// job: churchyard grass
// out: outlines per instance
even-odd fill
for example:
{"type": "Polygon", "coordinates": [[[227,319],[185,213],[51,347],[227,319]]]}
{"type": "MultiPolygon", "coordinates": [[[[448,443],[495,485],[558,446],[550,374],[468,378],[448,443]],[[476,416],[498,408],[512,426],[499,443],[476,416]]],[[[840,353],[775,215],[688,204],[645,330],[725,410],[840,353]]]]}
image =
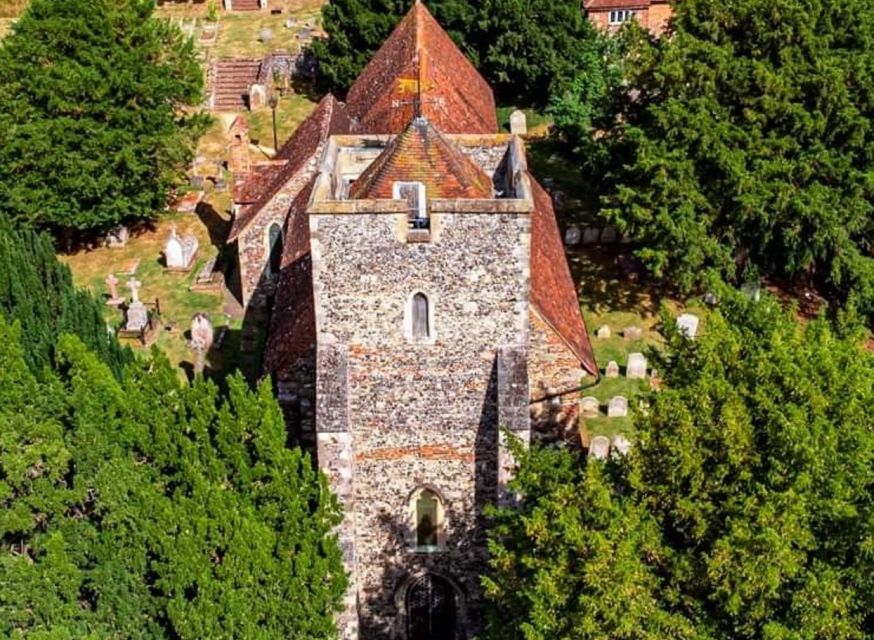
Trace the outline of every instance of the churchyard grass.
{"type": "Polygon", "coordinates": [[[14,20],[13,18],[0,18],[0,39],[4,38],[10,30],[14,20]]]}
{"type": "Polygon", "coordinates": [[[318,6],[308,6],[274,15],[268,11],[248,12],[223,12],[220,17],[218,39],[212,50],[212,56],[220,58],[247,57],[261,57],[273,51],[285,51],[291,53],[300,52],[301,42],[297,36],[298,30],[309,24],[310,28],[317,29],[320,22],[320,14],[318,6]],[[261,42],[261,29],[270,29],[271,37],[269,42],[261,42]],[[294,27],[288,28],[284,25],[290,17],[297,21],[294,27]]]}
{"type": "MultiPolygon", "coordinates": [[[[532,109],[523,109],[526,115],[526,119],[529,133],[530,136],[535,137],[546,136],[552,122],[551,118],[536,110],[532,109]]],[[[510,115],[519,108],[511,105],[509,106],[500,106],[497,110],[498,123],[501,130],[506,132],[510,132],[510,115]]]]}

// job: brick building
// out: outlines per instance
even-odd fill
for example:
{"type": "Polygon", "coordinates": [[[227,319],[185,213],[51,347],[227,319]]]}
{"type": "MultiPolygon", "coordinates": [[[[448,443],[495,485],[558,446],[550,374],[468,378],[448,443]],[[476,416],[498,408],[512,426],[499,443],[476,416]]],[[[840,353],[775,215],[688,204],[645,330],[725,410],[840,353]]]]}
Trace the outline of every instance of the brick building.
{"type": "Polygon", "coordinates": [[[311,448],[346,508],[339,535],[351,584],[340,623],[344,639],[459,640],[470,638],[480,628],[482,599],[479,578],[486,564],[483,507],[500,499],[512,466],[499,429],[504,428],[526,442],[534,435],[558,437],[577,432],[579,389],[598,375],[550,197],[528,170],[523,140],[499,131],[491,89],[422,5],[416,3],[353,85],[344,104],[328,96],[268,165],[254,165],[241,158],[245,129],[240,123],[231,151],[246,177],[238,184],[232,238],[238,245],[247,305],[272,303],[272,321],[265,354],[265,373],[272,374],[293,440],[311,448]]]}
{"type": "Polygon", "coordinates": [[[608,30],[618,29],[623,23],[633,19],[656,35],[663,33],[672,14],[671,6],[668,0],[584,0],[583,6],[587,16],[596,26],[608,30]]]}

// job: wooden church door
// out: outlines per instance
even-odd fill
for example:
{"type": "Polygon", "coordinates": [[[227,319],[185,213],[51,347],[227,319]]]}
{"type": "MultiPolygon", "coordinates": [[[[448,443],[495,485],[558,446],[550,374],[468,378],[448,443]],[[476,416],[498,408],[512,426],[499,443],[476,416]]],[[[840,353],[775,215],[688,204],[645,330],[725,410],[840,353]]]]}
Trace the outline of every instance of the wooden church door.
{"type": "Polygon", "coordinates": [[[408,589],[406,600],[408,629],[407,630],[407,640],[455,640],[456,615],[455,594],[451,584],[440,577],[428,574],[419,579],[408,589]]]}

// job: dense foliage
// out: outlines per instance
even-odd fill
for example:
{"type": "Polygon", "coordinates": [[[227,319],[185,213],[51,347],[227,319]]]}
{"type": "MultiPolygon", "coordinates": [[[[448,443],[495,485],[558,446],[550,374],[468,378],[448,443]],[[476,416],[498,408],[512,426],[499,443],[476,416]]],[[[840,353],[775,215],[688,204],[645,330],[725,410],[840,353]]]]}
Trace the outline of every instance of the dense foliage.
{"type": "Polygon", "coordinates": [[[130,360],[131,354],[127,349],[121,349],[117,341],[108,334],[102,307],[89,293],[74,287],[69,269],[56,259],[52,242],[46,234],[27,229],[13,230],[8,222],[0,219],[0,315],[11,321],[18,321],[26,330],[21,337],[25,360],[31,370],[38,375],[53,364],[55,344],[60,333],[70,333],[78,337],[120,376],[122,364],[130,360]]]}
{"type": "Polygon", "coordinates": [[[652,271],[689,290],[708,272],[739,279],[762,272],[788,278],[799,277],[825,287],[836,300],[848,301],[868,314],[874,313],[874,63],[874,4],[865,0],[686,0],[677,3],[671,35],[656,42],[640,37],[625,53],[625,104],[606,131],[598,131],[584,151],[594,183],[603,187],[604,216],[642,242],[639,255],[652,271]]]}
{"type": "MultiPolygon", "coordinates": [[[[494,87],[500,99],[523,105],[543,106],[550,91],[559,92],[586,77],[602,74],[602,57],[592,57],[592,52],[603,46],[597,33],[584,18],[578,0],[486,0],[479,2],[468,0],[432,0],[427,7],[494,87]]],[[[413,3],[409,0],[336,0],[323,6],[323,24],[330,38],[313,43],[313,51],[319,63],[320,73],[326,88],[343,94],[413,3]]]]}
{"type": "Polygon", "coordinates": [[[174,24],[152,17],[153,3],[149,0],[33,0],[0,47],[0,196],[5,214],[17,222],[53,228],[100,229],[122,221],[150,218],[165,206],[168,192],[179,171],[192,157],[194,139],[203,122],[202,117],[185,115],[179,107],[200,102],[203,78],[192,44],[174,24]]]}
{"type": "Polygon", "coordinates": [[[649,397],[650,409],[634,418],[640,439],[627,460],[585,461],[564,450],[519,451],[521,470],[513,486],[523,496],[519,509],[497,510],[491,538],[492,572],[485,582],[492,603],[492,637],[504,640],[591,639],[862,639],[874,636],[874,424],[874,357],[853,339],[837,337],[822,320],[801,326],[772,299],[757,304],[725,293],[719,310],[707,317],[698,341],[670,334],[664,362],[659,363],[667,388],[649,397]]]}

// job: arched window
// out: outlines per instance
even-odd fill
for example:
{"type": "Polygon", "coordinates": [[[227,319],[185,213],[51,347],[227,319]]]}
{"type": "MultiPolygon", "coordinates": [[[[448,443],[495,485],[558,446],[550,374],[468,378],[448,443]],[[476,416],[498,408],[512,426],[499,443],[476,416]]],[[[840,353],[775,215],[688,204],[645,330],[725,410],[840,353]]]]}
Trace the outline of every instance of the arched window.
{"type": "Polygon", "coordinates": [[[443,545],[445,520],[443,500],[437,492],[432,489],[425,487],[414,492],[410,500],[411,530],[411,540],[417,551],[436,551],[443,545]]]}
{"type": "Polygon", "coordinates": [[[414,295],[412,299],[412,337],[416,340],[424,340],[430,338],[430,324],[428,299],[423,293],[419,292],[414,295]]]}
{"type": "Polygon", "coordinates": [[[278,274],[281,267],[282,245],[282,231],[279,223],[273,223],[268,230],[267,244],[268,246],[268,268],[270,274],[278,274]]]}

